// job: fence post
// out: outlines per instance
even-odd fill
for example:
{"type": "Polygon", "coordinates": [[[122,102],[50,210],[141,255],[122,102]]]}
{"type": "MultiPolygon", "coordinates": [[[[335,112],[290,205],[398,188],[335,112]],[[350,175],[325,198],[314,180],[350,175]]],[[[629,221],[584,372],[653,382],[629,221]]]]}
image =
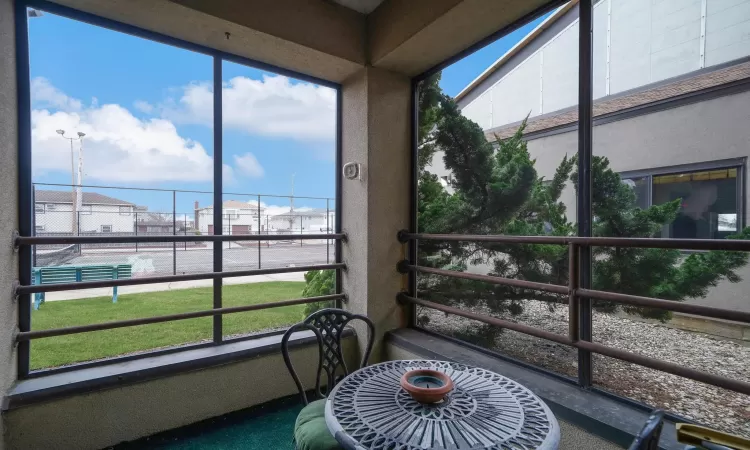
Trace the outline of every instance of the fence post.
{"type": "MultiPolygon", "coordinates": [[[[135,236],[138,236],[138,214],[139,213],[135,212],[135,236]]],[[[137,254],[138,250],[138,242],[136,239],[135,246],[135,251],[137,254]]]]}
{"type": "MultiPolygon", "coordinates": [[[[187,236],[187,215],[185,216],[184,225],[184,235],[187,236]]],[[[187,241],[185,241],[184,244],[184,250],[187,251],[187,241]]]]}
{"type": "MultiPolygon", "coordinates": [[[[173,190],[173,218],[172,222],[173,228],[173,235],[176,235],[176,192],[177,191],[173,190]]],[[[176,275],[177,269],[177,251],[176,249],[177,245],[176,240],[173,244],[173,275],[176,275]]]]}
{"type": "Polygon", "coordinates": [[[577,244],[571,242],[568,247],[569,255],[569,278],[568,282],[569,290],[569,337],[571,341],[576,342],[579,340],[580,332],[580,304],[578,300],[577,291],[579,284],[579,248],[577,244]]]}
{"type": "MultiPolygon", "coordinates": [[[[230,237],[232,234],[232,228],[231,221],[231,217],[228,213],[227,215],[228,225],[228,231],[227,233],[230,237]]],[[[231,240],[228,240],[228,248],[231,249],[231,240]]],[[[222,207],[222,215],[223,213],[223,205],[222,207]]]]}
{"type": "MultiPolygon", "coordinates": [[[[304,234],[303,231],[303,217],[304,216],[300,215],[300,235],[302,236],[304,234]]],[[[303,244],[303,240],[301,236],[300,240],[300,245],[302,248],[303,244]]]]}
{"type": "MultiPolygon", "coordinates": [[[[75,213],[77,216],[76,225],[77,223],[77,236],[79,236],[80,238],[81,232],[81,228],[80,224],[81,220],[81,212],[79,211],[75,213]]],[[[79,245],[79,254],[83,255],[82,254],[82,245],[79,245]]]]}
{"type": "MultiPolygon", "coordinates": [[[[330,230],[329,217],[330,216],[329,209],[329,200],[327,197],[326,202],[326,234],[330,234],[330,230]]],[[[330,263],[330,240],[326,238],[326,248],[327,264],[330,263]]]]}
{"type": "MultiPolygon", "coordinates": [[[[258,236],[262,235],[261,234],[261,197],[262,196],[258,195],[257,202],[258,224],[258,236]]],[[[258,269],[261,269],[261,242],[259,238],[257,242],[258,254],[258,269]]]]}

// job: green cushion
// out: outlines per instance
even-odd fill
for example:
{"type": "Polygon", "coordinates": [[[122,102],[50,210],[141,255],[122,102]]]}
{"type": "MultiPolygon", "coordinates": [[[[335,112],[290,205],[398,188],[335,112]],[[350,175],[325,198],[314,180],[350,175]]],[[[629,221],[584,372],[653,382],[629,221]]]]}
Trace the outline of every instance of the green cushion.
{"type": "Polygon", "coordinates": [[[294,430],[294,436],[297,450],[338,450],[342,448],[339,445],[328,429],[325,420],[325,400],[321,399],[312,402],[303,408],[297,417],[294,430]]]}

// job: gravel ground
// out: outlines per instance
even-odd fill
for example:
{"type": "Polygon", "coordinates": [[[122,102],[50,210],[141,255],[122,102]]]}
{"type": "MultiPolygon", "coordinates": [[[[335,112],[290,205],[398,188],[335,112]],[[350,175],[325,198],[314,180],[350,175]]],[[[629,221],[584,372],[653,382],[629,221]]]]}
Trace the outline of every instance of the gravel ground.
{"type": "MultiPolygon", "coordinates": [[[[619,394],[674,413],[721,430],[750,437],[750,396],[741,394],[599,355],[594,355],[594,383],[619,394]]],[[[657,324],[646,323],[603,313],[595,313],[593,327],[594,341],[613,347],[739,380],[750,382],[750,347],[698,333],[674,329],[657,324]]],[[[575,376],[577,371],[577,349],[511,331],[505,330],[495,339],[494,350],[553,371],[575,376]]],[[[547,303],[531,300],[526,302],[523,314],[512,317],[515,321],[560,334],[567,334],[568,310],[566,305],[555,305],[551,312],[547,303]]],[[[429,317],[429,329],[451,335],[479,326],[478,322],[428,309],[420,309],[419,315],[429,317]]],[[[477,307],[474,312],[490,315],[489,310],[477,307]]]]}

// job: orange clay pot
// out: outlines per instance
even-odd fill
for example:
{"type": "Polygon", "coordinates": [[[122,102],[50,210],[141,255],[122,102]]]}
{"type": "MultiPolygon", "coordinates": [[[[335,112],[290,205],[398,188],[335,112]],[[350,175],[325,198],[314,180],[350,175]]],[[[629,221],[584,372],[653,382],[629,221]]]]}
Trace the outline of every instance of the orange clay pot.
{"type": "Polygon", "coordinates": [[[453,390],[454,385],[451,379],[445,374],[435,370],[421,369],[406,372],[401,378],[400,383],[403,389],[407,391],[415,401],[422,403],[437,403],[443,400],[446,395],[453,390]],[[435,383],[435,388],[429,385],[435,383]],[[418,383],[413,384],[414,380],[418,383]]]}

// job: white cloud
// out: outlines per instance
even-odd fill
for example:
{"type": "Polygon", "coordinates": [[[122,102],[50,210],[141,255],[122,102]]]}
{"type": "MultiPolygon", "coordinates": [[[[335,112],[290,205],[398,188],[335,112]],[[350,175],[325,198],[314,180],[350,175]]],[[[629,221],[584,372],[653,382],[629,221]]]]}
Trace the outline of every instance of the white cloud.
{"type": "Polygon", "coordinates": [[[146,114],[151,114],[155,110],[154,106],[147,102],[142,100],[136,100],[134,103],[134,108],[146,114]]]}
{"type": "Polygon", "coordinates": [[[70,98],[61,91],[53,86],[46,78],[40,77],[33,78],[30,84],[32,104],[36,106],[52,108],[70,111],[81,111],[82,105],[79,100],[70,98]]]}
{"type": "MultiPolygon", "coordinates": [[[[72,136],[79,131],[86,133],[84,144],[84,170],[85,178],[109,182],[198,181],[209,181],[213,179],[213,160],[200,143],[180,136],[174,124],[164,119],[141,120],[120,105],[112,104],[99,105],[95,103],[85,106],[78,100],[69,97],[41,77],[31,81],[33,104],[32,115],[32,154],[34,171],[70,171],[70,158],[69,143],[63,140],[54,130],[63,129],[72,136]]],[[[74,148],[78,150],[78,144],[74,142],[74,148]]]]}
{"type": "MultiPolygon", "coordinates": [[[[236,77],[224,83],[222,94],[224,127],[243,131],[247,133],[304,140],[333,141],[335,137],[335,111],[336,95],[333,89],[302,82],[292,83],[289,78],[282,76],[264,76],[262,80],[256,80],[245,77],[236,77]]],[[[178,99],[170,99],[161,106],[163,118],[182,123],[195,123],[211,126],[213,122],[213,101],[212,86],[208,83],[195,83],[182,87],[182,96],[178,99]]]]}
{"type": "Polygon", "coordinates": [[[236,179],[234,175],[234,171],[233,167],[223,162],[222,167],[222,180],[223,184],[232,184],[236,183],[236,179]]]}
{"type": "Polygon", "coordinates": [[[253,154],[248,152],[240,156],[234,155],[235,166],[245,175],[252,178],[260,178],[264,176],[264,170],[263,168],[257,159],[253,154]]]}

